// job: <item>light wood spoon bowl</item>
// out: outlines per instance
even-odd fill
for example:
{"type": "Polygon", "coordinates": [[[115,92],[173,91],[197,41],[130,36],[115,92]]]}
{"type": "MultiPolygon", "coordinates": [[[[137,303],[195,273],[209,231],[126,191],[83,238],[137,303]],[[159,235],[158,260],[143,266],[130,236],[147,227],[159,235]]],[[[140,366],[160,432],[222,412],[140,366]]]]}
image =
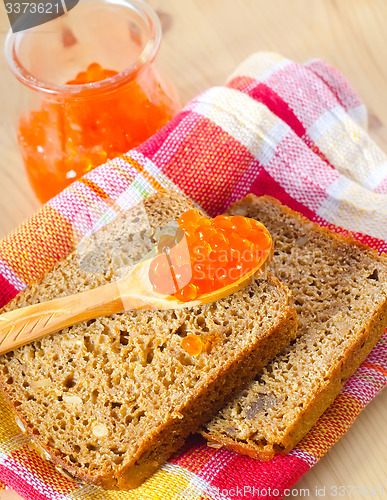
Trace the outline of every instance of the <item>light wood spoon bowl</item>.
{"type": "Polygon", "coordinates": [[[148,309],[182,309],[216,301],[229,295],[245,287],[253,282],[257,274],[261,273],[266,266],[272,254],[272,247],[260,262],[258,266],[238,280],[224,287],[202,295],[197,301],[183,302],[172,296],[166,296],[155,292],[149,278],[149,267],[156,254],[155,249],[129,271],[125,277],[93,289],[18,309],[0,315],[0,355],[13,350],[21,346],[80,322],[131,310],[148,309]]]}

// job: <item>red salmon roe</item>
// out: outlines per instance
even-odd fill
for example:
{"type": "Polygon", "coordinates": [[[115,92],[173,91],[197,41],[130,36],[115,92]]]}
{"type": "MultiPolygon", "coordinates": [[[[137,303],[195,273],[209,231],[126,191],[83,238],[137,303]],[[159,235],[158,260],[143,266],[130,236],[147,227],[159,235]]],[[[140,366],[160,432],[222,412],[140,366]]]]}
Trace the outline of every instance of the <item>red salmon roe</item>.
{"type": "Polygon", "coordinates": [[[187,353],[188,354],[192,356],[197,356],[202,353],[203,347],[203,343],[200,337],[194,334],[188,334],[187,336],[182,339],[181,344],[182,347],[187,353]]]}
{"type": "Polygon", "coordinates": [[[240,216],[231,216],[221,215],[212,219],[201,216],[196,210],[188,210],[178,220],[179,230],[184,232],[185,238],[166,235],[161,238],[158,245],[159,256],[155,258],[151,264],[149,276],[154,290],[164,294],[173,295],[182,302],[187,302],[197,300],[203,295],[236,282],[264,262],[270,251],[272,242],[270,235],[266,228],[257,221],[240,216]]]}

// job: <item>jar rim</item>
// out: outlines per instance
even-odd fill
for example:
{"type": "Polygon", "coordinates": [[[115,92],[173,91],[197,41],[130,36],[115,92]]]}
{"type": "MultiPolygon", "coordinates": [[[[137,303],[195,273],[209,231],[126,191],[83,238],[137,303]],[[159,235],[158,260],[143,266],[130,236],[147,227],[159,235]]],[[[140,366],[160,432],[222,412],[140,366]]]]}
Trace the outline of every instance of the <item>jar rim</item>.
{"type": "Polygon", "coordinates": [[[161,23],[157,14],[153,8],[143,0],[109,0],[104,3],[112,3],[118,5],[133,6],[146,22],[149,29],[149,36],[141,52],[134,62],[115,75],[100,81],[83,84],[57,84],[41,79],[37,78],[23,66],[16,52],[16,43],[24,32],[13,33],[10,28],[5,41],[5,55],[9,68],[18,80],[27,86],[32,89],[49,95],[68,94],[82,94],[83,97],[85,92],[96,90],[101,91],[110,90],[114,87],[119,86],[124,82],[138,74],[145,66],[153,61],[157,54],[160,46],[162,33],[161,23]]]}

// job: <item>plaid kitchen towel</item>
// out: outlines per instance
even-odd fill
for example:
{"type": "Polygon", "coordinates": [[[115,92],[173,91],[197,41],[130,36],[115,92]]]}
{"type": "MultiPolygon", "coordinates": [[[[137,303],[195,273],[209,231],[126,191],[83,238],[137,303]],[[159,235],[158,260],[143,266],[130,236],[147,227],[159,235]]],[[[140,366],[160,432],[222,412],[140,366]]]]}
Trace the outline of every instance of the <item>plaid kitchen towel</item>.
{"type": "MultiPolygon", "coordinates": [[[[257,195],[268,194],[320,224],[340,233],[349,233],[380,252],[387,250],[387,158],[366,133],[366,110],[353,89],[338,71],[318,60],[301,65],[273,53],[260,53],[252,56],[239,67],[224,86],[209,89],[192,101],[168,124],[147,142],[125,155],[95,169],[49,202],[33,217],[2,241],[0,248],[0,285],[1,303],[5,304],[28,284],[34,281],[72,250],[79,239],[112,220],[122,211],[156,190],[170,188],[184,192],[212,216],[222,212],[233,202],[250,192],[257,195]]],[[[0,398],[0,480],[31,500],[48,499],[224,499],[230,499],[242,491],[244,498],[280,498],[306,472],[310,469],[349,428],[358,414],[387,383],[387,337],[385,334],[371,354],[345,386],[340,395],[305,438],[285,457],[278,456],[267,462],[260,462],[223,449],[217,450],[207,447],[203,439],[192,436],[183,449],[138,489],[131,492],[105,491],[68,480],[57,472],[52,464],[44,461],[28,448],[27,440],[15,424],[9,407],[0,398]]]]}

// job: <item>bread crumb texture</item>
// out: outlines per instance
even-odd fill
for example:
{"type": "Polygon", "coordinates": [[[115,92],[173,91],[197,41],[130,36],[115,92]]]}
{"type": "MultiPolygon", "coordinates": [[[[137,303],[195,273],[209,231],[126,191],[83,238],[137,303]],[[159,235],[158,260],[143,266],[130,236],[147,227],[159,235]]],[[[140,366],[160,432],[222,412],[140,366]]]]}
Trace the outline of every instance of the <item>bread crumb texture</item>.
{"type": "Polygon", "coordinates": [[[342,238],[316,225],[269,197],[258,198],[250,195],[230,208],[230,213],[254,218],[262,222],[271,232],[275,246],[275,253],[269,270],[288,285],[292,292],[299,319],[298,338],[264,368],[251,384],[246,388],[207,425],[203,433],[211,443],[218,442],[229,448],[259,459],[269,459],[275,454],[288,452],[306,434],[337,395],[345,383],[372,349],[387,326],[387,260],[354,240],[342,238]]]}
{"type": "MultiPolygon", "coordinates": [[[[224,404],[232,392],[240,389],[276,354],[295,337],[296,317],[288,289],[272,276],[259,277],[250,287],[217,302],[189,309],[162,311],[133,311],[80,323],[18,349],[0,357],[0,380],[6,396],[16,412],[20,423],[32,437],[44,456],[48,453],[52,461],[78,478],[108,488],[131,489],[139,484],[183,444],[184,438],[213,416],[224,404]],[[199,356],[189,356],[180,344],[189,333],[199,336],[205,348],[199,356]]],[[[59,264],[38,283],[22,293],[7,306],[7,310],[92,288],[116,278],[116,262],[121,268],[132,265],[153,245],[149,241],[159,226],[167,224],[192,206],[181,196],[169,194],[159,194],[144,202],[150,226],[131,233],[131,225],[137,224],[135,211],[114,222],[110,230],[114,235],[114,245],[110,244],[108,230],[103,230],[82,248],[82,255],[75,254],[59,264]],[[104,246],[110,250],[102,257],[96,249],[104,246]],[[134,253],[129,238],[137,238],[134,253]]]]}

